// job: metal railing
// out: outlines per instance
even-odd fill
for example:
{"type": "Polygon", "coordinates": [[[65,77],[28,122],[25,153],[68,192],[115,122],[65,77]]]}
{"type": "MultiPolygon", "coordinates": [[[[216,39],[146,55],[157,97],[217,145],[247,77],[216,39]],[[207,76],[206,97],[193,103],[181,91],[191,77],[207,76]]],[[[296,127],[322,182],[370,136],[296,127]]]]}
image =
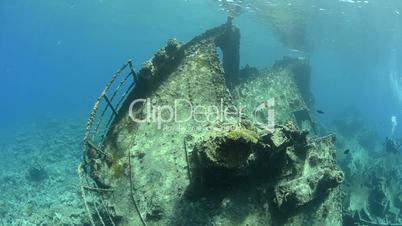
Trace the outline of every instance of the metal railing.
{"type": "Polygon", "coordinates": [[[83,151],[83,157],[84,161],[78,166],[78,174],[80,181],[80,189],[85,208],[89,217],[90,223],[93,225],[100,224],[104,226],[109,225],[115,225],[114,221],[109,212],[102,197],[98,195],[95,196],[94,193],[113,192],[113,189],[107,189],[99,188],[88,175],[90,151],[102,155],[108,155],[103,150],[105,135],[116,117],[122,105],[128,96],[136,86],[138,82],[138,76],[134,69],[132,61],[128,60],[113,76],[97,99],[89,116],[82,145],[83,151]],[[94,210],[91,213],[90,204],[94,210]],[[99,219],[96,222],[93,215],[99,219]]]}
{"type": "Polygon", "coordinates": [[[84,160],[86,163],[86,155],[89,147],[101,152],[104,139],[105,133],[108,129],[110,125],[117,115],[121,105],[131,91],[135,86],[138,80],[137,75],[135,71],[131,60],[130,60],[125,64],[114,74],[109,82],[98,98],[91,112],[87,123],[85,135],[83,140],[84,160]],[[117,87],[113,90],[110,96],[108,96],[112,86],[117,83],[117,87]],[[120,98],[115,105],[113,103],[116,99],[119,93],[122,94],[120,98]],[[123,87],[127,83],[129,84],[125,91],[122,93],[120,92],[123,87]],[[125,71],[130,72],[124,76],[121,80],[117,80],[122,77],[125,71]],[[102,103],[106,104],[101,108],[102,103]],[[109,112],[110,113],[108,118],[107,116],[109,112]],[[101,133],[98,132],[102,129],[101,133]],[[101,113],[98,115],[99,111],[101,113]],[[106,124],[105,122],[106,117],[106,124]]]}

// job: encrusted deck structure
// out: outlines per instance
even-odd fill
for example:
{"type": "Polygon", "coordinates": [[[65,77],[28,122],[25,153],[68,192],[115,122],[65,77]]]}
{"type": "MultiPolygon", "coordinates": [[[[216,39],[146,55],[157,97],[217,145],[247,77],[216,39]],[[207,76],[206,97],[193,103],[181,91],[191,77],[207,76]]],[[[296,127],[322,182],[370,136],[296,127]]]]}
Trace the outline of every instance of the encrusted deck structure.
{"type": "MultiPolygon", "coordinates": [[[[239,71],[239,58],[240,32],[229,18],[228,23],[207,31],[184,45],[173,39],[150,60],[144,63],[139,72],[135,72],[130,62],[121,71],[129,67],[128,76],[132,79],[117,106],[107,95],[108,89],[102,93],[89,122],[87,135],[84,141],[84,162],[79,168],[83,198],[92,224],[97,225],[268,225],[342,225],[342,214],[339,185],[343,180],[343,173],[336,168],[335,147],[335,136],[316,137],[315,126],[308,109],[312,105],[309,87],[309,67],[306,61],[294,59],[285,59],[277,63],[273,68],[260,71],[249,67],[239,71]],[[275,99],[277,122],[269,131],[255,121],[253,109],[265,101],[270,96],[275,99]],[[101,100],[106,104],[106,111],[111,112],[111,119],[104,127],[107,132],[99,135],[92,130],[101,100]],[[203,113],[197,118],[187,116],[193,106],[218,106],[227,109],[228,116],[223,120],[207,120],[207,115],[215,115],[215,108],[203,108],[203,113]],[[175,120],[167,120],[170,112],[157,106],[175,106],[175,120]],[[248,110],[239,113],[232,106],[243,104],[248,110]],[[219,58],[217,47],[223,51],[223,63],[219,58]],[[149,109],[159,109],[156,113],[149,115],[149,109]],[[134,104],[136,100],[144,100],[143,104],[134,104]],[[153,121],[152,115],[164,121],[153,121]]],[[[126,84],[127,78],[119,84],[126,84]]]]}

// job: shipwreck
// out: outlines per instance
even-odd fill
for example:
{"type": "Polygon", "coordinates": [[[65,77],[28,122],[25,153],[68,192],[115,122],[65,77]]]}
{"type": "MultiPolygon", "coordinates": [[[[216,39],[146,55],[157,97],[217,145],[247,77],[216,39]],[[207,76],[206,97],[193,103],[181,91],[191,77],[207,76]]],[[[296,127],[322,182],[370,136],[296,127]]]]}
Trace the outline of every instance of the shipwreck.
{"type": "MultiPolygon", "coordinates": [[[[336,166],[335,135],[319,137],[310,110],[313,104],[310,88],[310,67],[307,60],[287,58],[278,61],[270,68],[260,70],[248,65],[240,70],[240,31],[229,18],[227,23],[207,31],[184,44],[172,39],[136,72],[130,60],[115,74],[98,99],[90,116],[83,144],[84,159],[78,170],[83,201],[88,214],[88,223],[95,225],[259,225],[342,225],[342,212],[340,186],[345,176],[336,166]],[[231,114],[224,120],[199,120],[192,118],[183,123],[165,120],[162,126],[149,120],[142,123],[133,121],[132,117],[146,119],[147,104],[132,105],[133,100],[154,100],[150,104],[174,105],[176,99],[186,99],[194,106],[224,106],[241,105],[246,107],[240,114],[231,114]],[[253,110],[266,100],[268,96],[274,99],[275,123],[268,129],[261,125],[265,122],[264,115],[271,109],[253,110]],[[218,51],[222,51],[222,61],[219,56],[218,51]]],[[[176,106],[176,116],[180,118],[188,114],[188,105],[183,103],[176,106]]],[[[213,109],[204,108],[205,114],[213,109]]],[[[161,117],[168,118],[163,111],[161,117]]]]}

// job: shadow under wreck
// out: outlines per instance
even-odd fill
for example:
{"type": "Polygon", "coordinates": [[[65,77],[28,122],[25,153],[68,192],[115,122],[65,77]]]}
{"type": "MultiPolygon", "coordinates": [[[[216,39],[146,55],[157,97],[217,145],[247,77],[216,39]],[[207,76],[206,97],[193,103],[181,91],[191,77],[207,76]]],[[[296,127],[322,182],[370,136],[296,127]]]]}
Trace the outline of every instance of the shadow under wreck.
{"type": "Polygon", "coordinates": [[[228,23],[212,29],[184,44],[173,39],[150,60],[144,63],[139,72],[135,72],[130,61],[115,75],[95,105],[88,124],[84,145],[84,161],[79,168],[82,196],[92,224],[99,225],[343,225],[339,185],[343,182],[343,173],[336,167],[335,146],[335,136],[317,137],[309,109],[312,105],[309,87],[310,67],[306,61],[295,59],[283,59],[268,69],[258,70],[249,66],[239,71],[239,53],[240,31],[229,18],[228,23]],[[195,117],[188,117],[189,112],[194,111],[190,106],[217,106],[226,109],[225,120],[208,120],[207,115],[216,115],[216,108],[206,107],[195,117]],[[275,98],[275,123],[266,129],[270,122],[263,116],[272,112],[266,103],[267,97],[275,98]],[[116,92],[110,88],[116,80],[119,88],[130,80],[121,100],[115,100],[116,92]],[[171,112],[158,106],[174,106],[175,120],[168,120],[171,112]],[[110,112],[110,118],[104,126],[100,126],[106,112],[110,112]],[[246,111],[238,113],[233,106],[243,105],[246,111]],[[128,75],[121,80],[116,78],[128,68],[128,75]],[[219,59],[217,48],[221,48],[223,55],[223,63],[219,59]],[[149,109],[157,109],[153,115],[149,115],[149,109]],[[144,100],[139,104],[134,104],[136,100],[144,100]],[[104,128],[104,133],[100,132],[100,127],[104,128]],[[151,116],[160,120],[153,121],[151,116]]]}

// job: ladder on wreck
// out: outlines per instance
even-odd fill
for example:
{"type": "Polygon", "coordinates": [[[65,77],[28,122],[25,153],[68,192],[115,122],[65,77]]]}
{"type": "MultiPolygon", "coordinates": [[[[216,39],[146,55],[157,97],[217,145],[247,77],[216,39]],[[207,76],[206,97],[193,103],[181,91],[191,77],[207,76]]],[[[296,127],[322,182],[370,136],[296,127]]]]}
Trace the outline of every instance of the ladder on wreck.
{"type": "Polygon", "coordinates": [[[103,192],[112,192],[112,189],[103,189],[98,187],[88,176],[89,162],[88,155],[92,150],[102,154],[107,154],[102,151],[105,136],[109,128],[117,116],[120,109],[128,96],[138,84],[138,74],[135,72],[132,60],[128,60],[112,77],[105,87],[96,101],[88,119],[85,133],[82,144],[83,154],[83,161],[78,167],[78,174],[80,182],[80,189],[85,209],[89,217],[90,223],[93,225],[100,224],[104,226],[109,225],[115,225],[110,213],[101,195],[95,197],[94,193],[103,192]],[[91,207],[95,210],[91,213],[89,198],[91,199],[91,207]],[[97,221],[94,220],[94,215],[99,220],[97,221]]]}

